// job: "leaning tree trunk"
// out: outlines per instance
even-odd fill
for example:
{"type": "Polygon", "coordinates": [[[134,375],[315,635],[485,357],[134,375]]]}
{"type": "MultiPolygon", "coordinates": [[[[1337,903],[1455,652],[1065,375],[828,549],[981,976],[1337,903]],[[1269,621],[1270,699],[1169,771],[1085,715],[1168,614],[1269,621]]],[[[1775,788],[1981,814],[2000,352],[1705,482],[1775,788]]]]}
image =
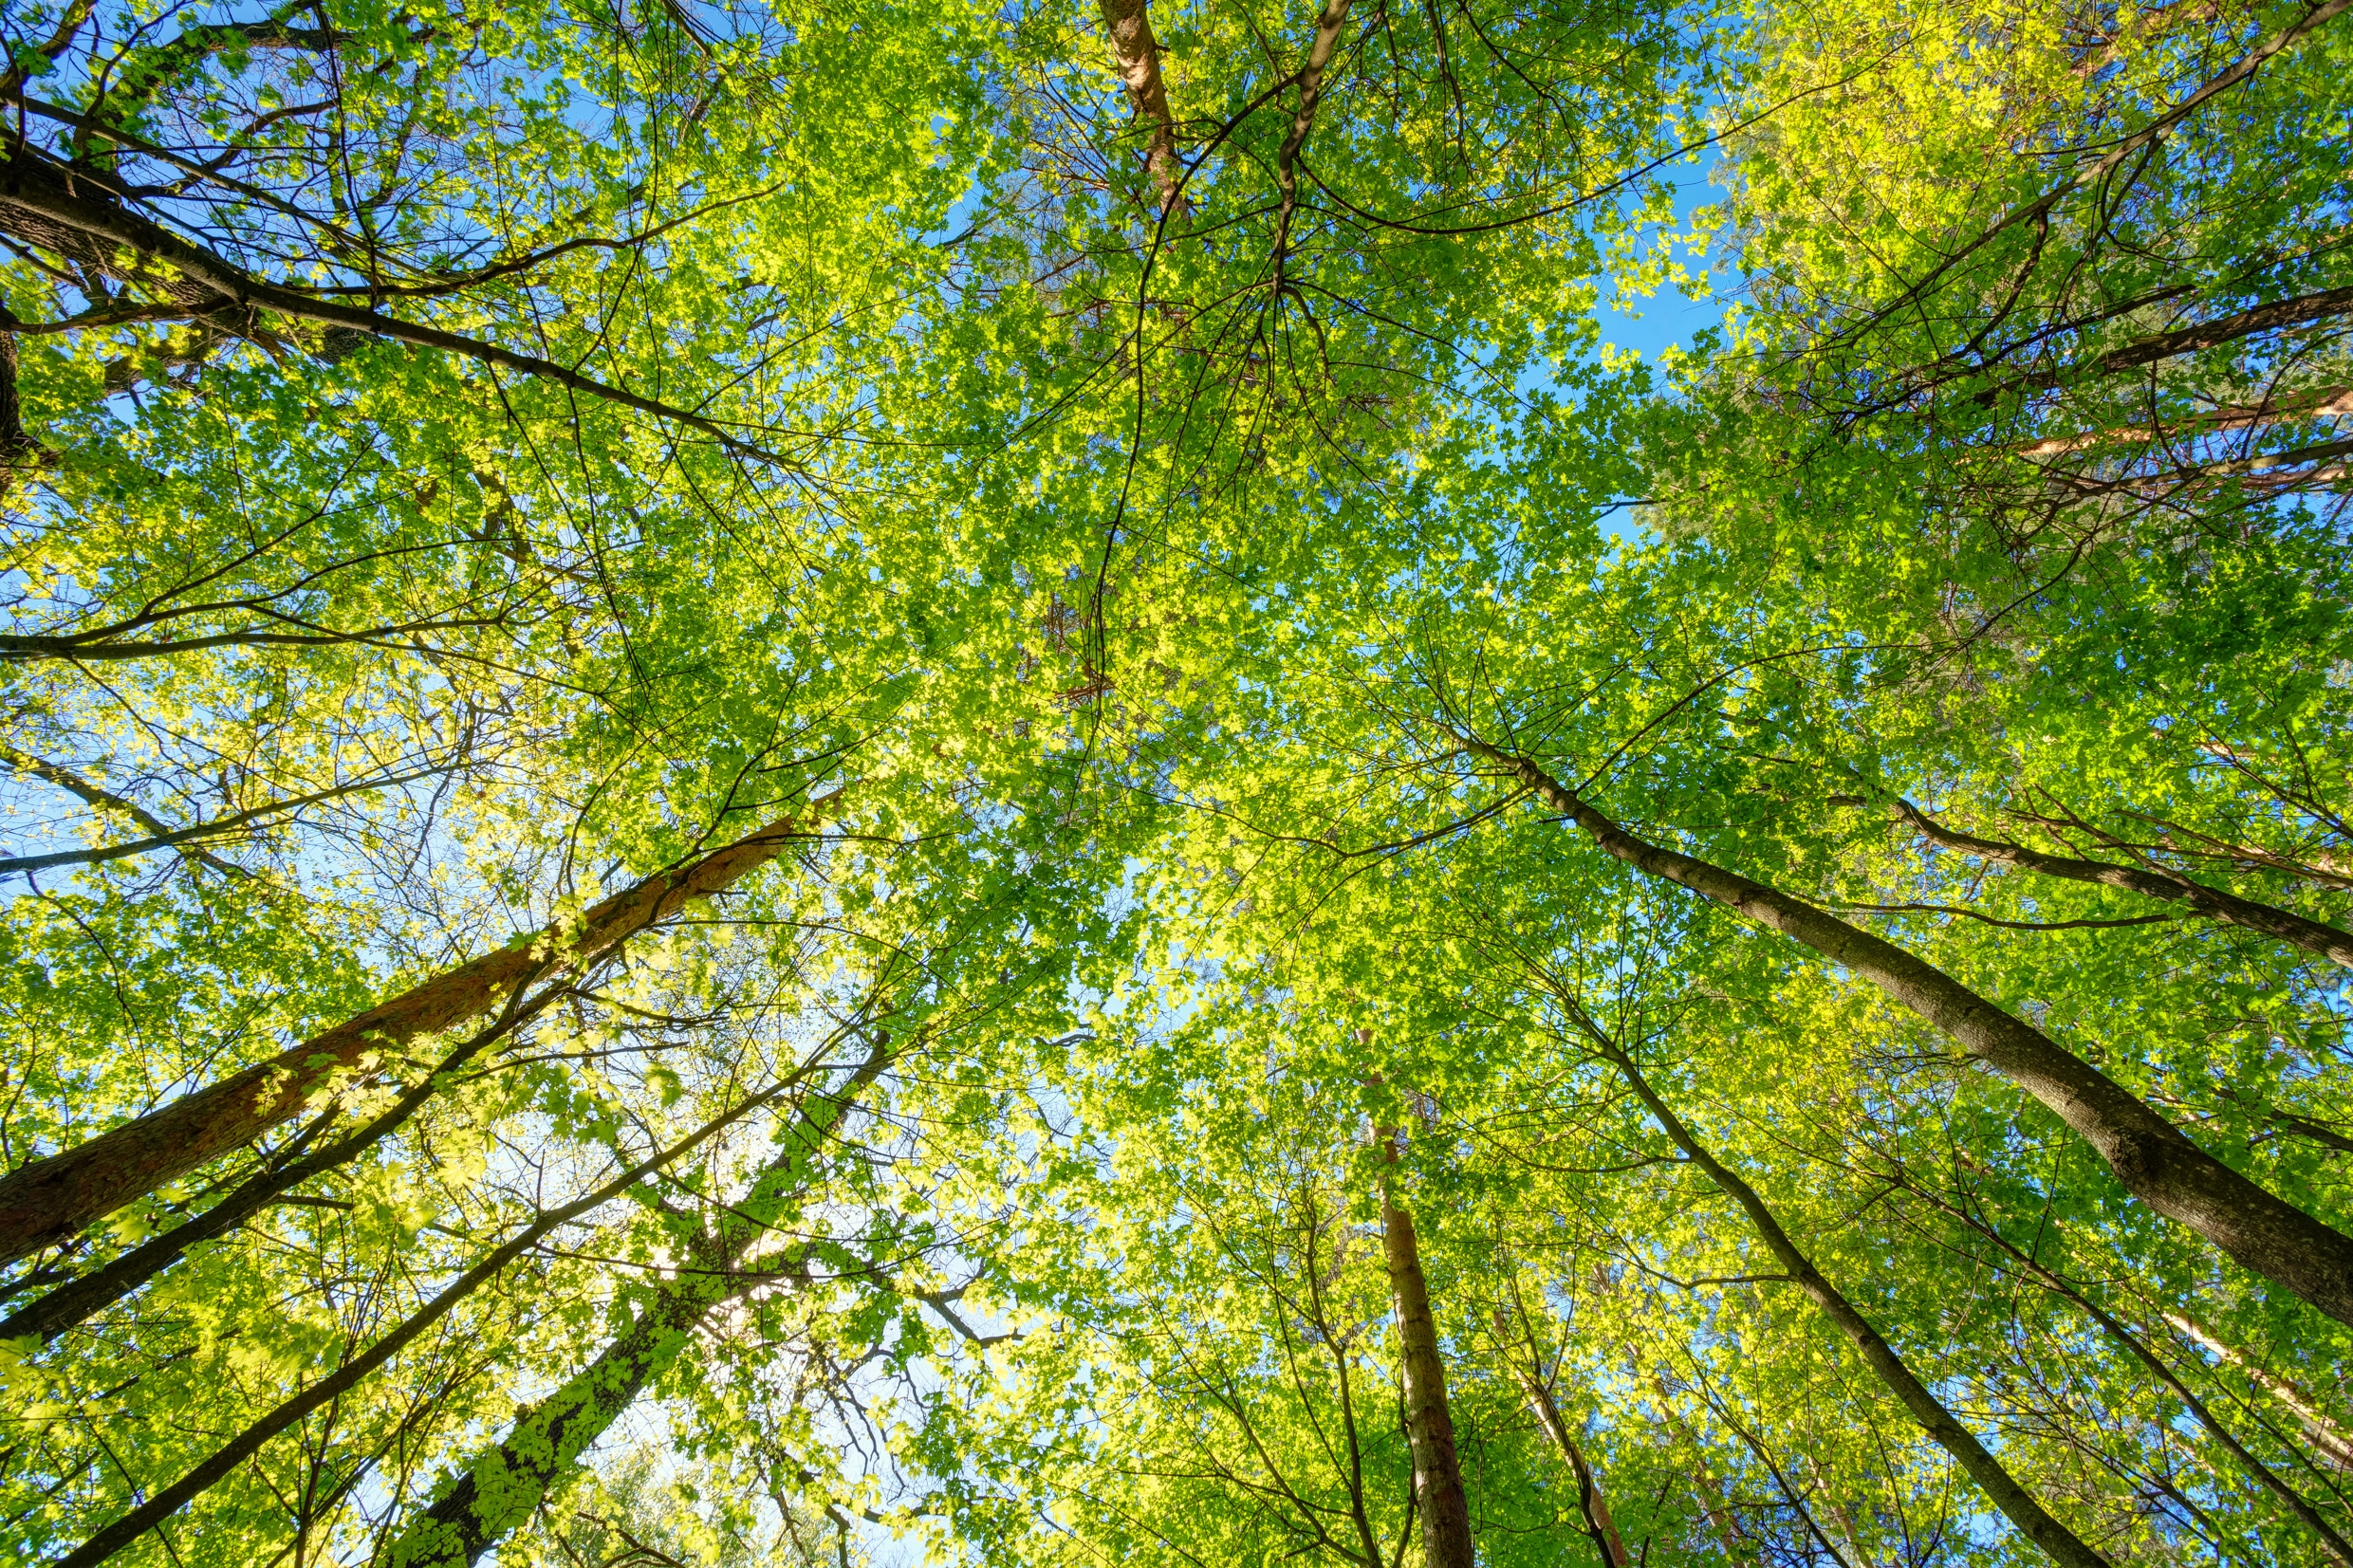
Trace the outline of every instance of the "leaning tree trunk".
{"type": "MultiPolygon", "coordinates": [[[[786,817],[689,864],[658,874],[590,908],[576,925],[564,924],[448,970],[279,1055],[53,1156],[33,1160],[0,1178],[0,1264],[65,1240],[85,1226],[301,1114],[320,1092],[385,1052],[491,1011],[521,985],[550,968],[585,965],[695,899],[714,895],[769,862],[807,829],[786,817]]],[[[839,799],[839,789],[814,806],[839,799]]]]}
{"type": "Polygon", "coordinates": [[[1897,799],[1889,807],[1890,813],[1936,844],[1963,853],[2053,876],[2130,892],[2141,896],[2183,904],[2198,915],[2254,931],[2353,968],[2353,933],[2258,900],[2250,899],[2174,873],[2058,855],[1961,832],[1940,823],[1906,801],[1897,799]]]}
{"type": "Polygon", "coordinates": [[[700,1147],[746,1116],[782,1097],[782,1086],[736,1105],[676,1143],[630,1166],[579,1199],[540,1215],[446,1286],[392,1330],[251,1423],[173,1483],[144,1496],[135,1507],[51,1563],[48,1568],[95,1568],[169,1519],[185,1504],[240,1468],[273,1439],[356,1387],[549,1235],[636,1188],[650,1176],[700,1147]]]}
{"type": "Polygon", "coordinates": [[[1606,1568],[1628,1568],[1630,1559],[1600,1484],[1562,1413],[1549,1387],[1536,1371],[1514,1362],[1510,1369],[1540,1426],[1569,1463],[1578,1485],[1581,1515],[1606,1568]]]}
{"type": "Polygon", "coordinates": [[[691,1265],[661,1290],[631,1325],[582,1372],[520,1416],[504,1441],[474,1458],[453,1487],[412,1523],[391,1549],[390,1568],[465,1568],[533,1514],[548,1492],[648,1385],[675,1363],[709,1313],[770,1277],[742,1273],[743,1259],[767,1230],[758,1217],[805,1186],[811,1158],[889,1060],[888,1046],[880,1043],[842,1087],[811,1099],[785,1151],[763,1171],[749,1198],[725,1209],[718,1232],[695,1250],[691,1265]]]}
{"type": "Polygon", "coordinates": [[[2158,1212],[2193,1229],[2246,1269],[2276,1282],[2341,1322],[2353,1324],[2353,1239],[2308,1215],[2207,1153],[2140,1099],[2049,1038],[1913,953],[1792,896],[1715,865],[1639,839],[1527,760],[1465,737],[1464,747],[1501,765],[1548,806],[1573,820],[1604,852],[1640,871],[1677,883],[1802,943],[1872,984],[1945,1033],[1981,1062],[2024,1088],[2089,1142],[2125,1189],[2158,1212]]]}
{"type": "Polygon", "coordinates": [[[1865,1363],[1936,1443],[1949,1452],[2010,1521],[2027,1537],[2066,1568],[2108,1568],[2107,1561],[2047,1512],[1904,1363],[1875,1327],[1833,1286],[1793,1241],[1756,1190],[1700,1144],[1687,1125],[1660,1099],[1628,1055],[1596,1032],[1594,1047],[1615,1065],[1653,1117],[1687,1157],[1741,1208],[1761,1238],[1795,1283],[1860,1351],[1865,1363]]]}

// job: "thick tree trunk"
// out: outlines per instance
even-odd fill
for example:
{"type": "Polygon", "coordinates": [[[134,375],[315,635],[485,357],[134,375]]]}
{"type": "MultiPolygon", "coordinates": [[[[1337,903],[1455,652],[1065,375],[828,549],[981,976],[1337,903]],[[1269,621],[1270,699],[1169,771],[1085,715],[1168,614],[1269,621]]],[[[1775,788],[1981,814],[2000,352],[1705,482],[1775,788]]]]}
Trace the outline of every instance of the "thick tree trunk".
{"type": "Polygon", "coordinates": [[[762,1171],[750,1197],[727,1210],[716,1235],[695,1252],[692,1268],[665,1286],[630,1327],[584,1370],[521,1417],[502,1443],[476,1457],[453,1487],[415,1521],[391,1549],[390,1568],[465,1568],[534,1513],[548,1491],[690,1343],[695,1330],[713,1309],[762,1282],[736,1272],[764,1232],[756,1214],[805,1185],[812,1157],[889,1060],[887,1046],[879,1046],[844,1084],[809,1101],[786,1150],[762,1171]]]}
{"type": "Polygon", "coordinates": [[[1914,1374],[1874,1327],[1835,1289],[1784,1229],[1763,1199],[1744,1179],[1715,1159],[1654,1091],[1628,1056],[1597,1033],[1594,1047],[1615,1066],[1671,1140],[1722,1190],[1735,1201],[1790,1278],[1862,1354],[1865,1362],[1936,1444],[1948,1451],[2012,1523],[2053,1559],[2071,1568],[2107,1568],[2106,1560],[2050,1515],[1914,1374]]]}
{"type": "Polygon", "coordinates": [[[2325,923],[2192,880],[2146,869],[2051,854],[1963,833],[1945,826],[1900,799],[1890,807],[1891,813],[1943,847],[2049,876],[2127,891],[2147,897],[2184,904],[2198,914],[2249,929],[2307,950],[2344,967],[2353,967],[2353,935],[2325,923]]]}
{"type": "Polygon", "coordinates": [[[1183,191],[1184,171],[1174,143],[1173,121],[1159,59],[1159,48],[1148,20],[1146,0],[1100,0],[1100,9],[1112,44],[1115,64],[1135,111],[1149,125],[1146,166],[1160,194],[1163,216],[1179,217],[1188,210],[1183,191]]]}
{"type": "MultiPolygon", "coordinates": [[[[556,927],[444,972],[296,1047],[51,1157],[31,1161],[0,1178],[0,1263],[9,1262],[71,1236],[83,1227],[300,1115],[323,1089],[418,1037],[452,1027],[497,1007],[520,986],[548,968],[585,965],[698,897],[709,897],[770,861],[789,843],[807,835],[800,820],[785,817],[680,868],[658,874],[589,909],[577,926],[556,927]]],[[[838,800],[839,790],[813,806],[838,800]]]]}
{"type": "Polygon", "coordinates": [[[1415,1496],[1422,1523],[1427,1568],[1474,1568],[1474,1551],[1436,1328],[1411,1216],[1383,1195],[1384,1249],[1398,1320],[1407,1430],[1414,1465],[1415,1496]]]}
{"type": "Polygon", "coordinates": [[[1705,861],[1642,840],[1585,802],[1529,761],[1466,739],[1466,747],[1505,766],[1548,806],[1569,817],[1607,853],[1640,871],[1677,883],[1803,944],[1869,982],[1945,1033],[1981,1062],[2024,1088],[2089,1142],[2127,1190],[2158,1212],[2193,1229],[2246,1269],[2274,1282],[2340,1321],[2353,1324],[2353,1240],[2307,1214],[2211,1155],[2139,1098],[2047,1037],[1910,952],[1789,895],[1705,861]]]}

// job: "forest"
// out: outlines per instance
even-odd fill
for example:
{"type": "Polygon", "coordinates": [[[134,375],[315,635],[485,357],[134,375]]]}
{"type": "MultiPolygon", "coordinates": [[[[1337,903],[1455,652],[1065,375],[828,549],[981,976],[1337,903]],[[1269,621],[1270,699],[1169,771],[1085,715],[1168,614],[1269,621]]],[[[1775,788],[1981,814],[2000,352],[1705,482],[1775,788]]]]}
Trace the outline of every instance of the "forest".
{"type": "Polygon", "coordinates": [[[2353,24],[2328,0],[0,0],[0,1564],[137,1568],[1965,1568],[2353,1563],[2353,24]]]}

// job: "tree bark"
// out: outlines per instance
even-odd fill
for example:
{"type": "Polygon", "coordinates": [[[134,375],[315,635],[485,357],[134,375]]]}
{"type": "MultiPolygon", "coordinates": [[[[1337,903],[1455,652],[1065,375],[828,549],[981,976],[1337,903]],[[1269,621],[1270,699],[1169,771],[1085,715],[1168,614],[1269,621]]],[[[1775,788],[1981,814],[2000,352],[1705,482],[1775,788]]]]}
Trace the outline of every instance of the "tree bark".
{"type": "Polygon", "coordinates": [[[544,1213],[461,1275],[393,1330],[309,1387],[285,1400],[176,1481],[142,1500],[139,1505],[52,1563],[48,1568],[95,1568],[162,1522],[189,1502],[235,1470],[274,1437],[355,1387],[553,1231],[606,1204],[778,1097],[780,1089],[759,1095],[709,1122],[683,1140],[630,1167],[578,1200],[544,1213]]]}
{"type": "Polygon", "coordinates": [[[1185,173],[1174,143],[1173,121],[1159,60],[1159,47],[1147,17],[1147,0],[1100,0],[1100,9],[1110,38],[1116,65],[1136,114],[1149,124],[1146,167],[1160,194],[1163,217],[1182,216],[1189,208],[1183,191],[1185,173]]]}
{"type": "Polygon", "coordinates": [[[2202,884],[2185,876],[2137,867],[2051,854],[1957,831],[1939,823],[1907,801],[1896,800],[1889,812],[1934,842],[1950,849],[2048,876],[2108,887],[2152,898],[2185,904],[2198,914],[2249,929],[2307,950],[2342,966],[2353,968],[2353,934],[2291,912],[2202,884]]]}
{"type": "MultiPolygon", "coordinates": [[[[33,1160],[0,1178],[0,1264],[68,1238],[80,1228],[287,1121],[339,1079],[420,1036],[450,1028],[490,1010],[555,958],[565,967],[585,964],[696,899],[716,894],[767,863],[808,831],[795,818],[780,818],[715,852],[648,878],[589,909],[577,926],[555,927],[441,973],[284,1053],[54,1155],[33,1160]]],[[[812,812],[841,797],[840,789],[811,804],[812,812]]]]}
{"type": "Polygon", "coordinates": [[[1514,1363],[1512,1373],[1544,1430],[1568,1461],[1579,1485],[1581,1512],[1607,1568],[1627,1568],[1630,1560],[1598,1481],[1561,1413],[1549,1389],[1534,1373],[1514,1363]]]}
{"type": "Polygon", "coordinates": [[[1949,1452],[2010,1521],[2050,1558],[2069,1568],[2109,1568],[2105,1559],[2052,1517],[1917,1377],[1869,1321],[1838,1292],[1788,1235],[1758,1193],[1744,1179],[1716,1160],[1655,1092],[1628,1056],[1596,1030],[1589,1030],[1596,1050],[1612,1062],[1668,1136],[1716,1186],[1739,1205],[1769,1250],[1801,1289],[1862,1354],[1866,1363],[1935,1443],[1949,1452]]]}
{"type": "Polygon", "coordinates": [[[1465,747],[1506,767],[1549,807],[1569,817],[1606,853],[1646,874],[1675,882],[1801,943],[1866,980],[1946,1034],[1977,1060],[2025,1089],[2090,1143],[2126,1190],[2162,1214],[2191,1228],[2248,1270],[2272,1281],[2339,1321],[2353,1324],[2353,1240],[2286,1202],[2204,1151],[2141,1100],[2045,1035],[1907,950],[1763,884],[1636,837],[1560,784],[1532,762],[1467,738],[1465,747]]]}
{"type": "Polygon", "coordinates": [[[465,1568],[534,1513],[548,1491],[650,1383],[675,1363],[709,1313],[761,1282],[737,1271],[765,1230],[753,1215],[805,1184],[811,1158],[891,1058],[887,1044],[879,1044],[848,1080],[835,1090],[811,1099],[785,1151],[759,1174],[751,1196],[725,1211],[716,1235],[694,1251],[694,1266],[665,1285],[632,1324],[584,1370],[519,1418],[503,1442],[475,1457],[452,1488],[419,1516],[392,1546],[389,1568],[465,1568]]]}
{"type": "Polygon", "coordinates": [[[1395,1206],[1384,1190],[1382,1206],[1383,1244],[1398,1320],[1407,1431],[1414,1463],[1415,1495],[1422,1522],[1427,1568],[1474,1568],[1474,1550],[1435,1324],[1410,1213],[1395,1206]]]}
{"type": "Polygon", "coordinates": [[[1292,126],[1277,152],[1276,170],[1280,197],[1275,236],[1270,254],[1272,273],[1278,292],[1283,286],[1290,234],[1297,205],[1297,163],[1320,105],[1325,75],[1337,49],[1350,0],[1325,0],[1319,16],[1307,59],[1296,75],[1298,99],[1292,126]]]}
{"type": "Polygon", "coordinates": [[[2353,1471],[2353,1435],[2330,1418],[2306,1392],[2291,1381],[2254,1363],[2200,1322],[2177,1310],[2163,1311],[2165,1321],[2214,1355],[2220,1362],[2236,1368],[2295,1415],[2335,1468],[2353,1471]]]}

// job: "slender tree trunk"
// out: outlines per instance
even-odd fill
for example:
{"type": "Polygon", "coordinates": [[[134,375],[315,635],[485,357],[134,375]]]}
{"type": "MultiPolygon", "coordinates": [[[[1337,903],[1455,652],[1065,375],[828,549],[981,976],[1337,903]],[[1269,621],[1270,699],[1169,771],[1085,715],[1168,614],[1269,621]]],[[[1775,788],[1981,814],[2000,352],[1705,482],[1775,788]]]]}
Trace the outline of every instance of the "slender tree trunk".
{"type": "Polygon", "coordinates": [[[1270,250],[1270,267],[1278,289],[1283,287],[1291,230],[1297,208],[1297,163],[1320,105],[1325,74],[1337,49],[1349,8],[1349,0],[1324,0],[1307,58],[1296,75],[1297,101],[1292,126],[1277,152],[1276,168],[1279,200],[1274,237],[1270,250]]]}
{"type": "MultiPolygon", "coordinates": [[[[68,167],[19,142],[14,157],[0,160],[0,232],[38,248],[62,249],[70,254],[107,256],[119,248],[169,267],[167,287],[189,316],[224,324],[242,335],[257,332],[260,310],[446,352],[547,379],[589,396],[700,431],[732,453],[799,470],[801,463],[738,436],[725,421],[602,382],[566,365],[427,325],[310,295],[263,279],[133,210],[68,167]]],[[[83,657],[93,652],[46,637],[0,636],[0,658],[83,657]]]]}
{"type": "MultiPolygon", "coordinates": [[[[577,924],[556,927],[444,972],[273,1058],[50,1157],[31,1161],[0,1178],[0,1264],[65,1240],[85,1226],[302,1114],[318,1093],[420,1036],[447,1029],[493,1009],[554,959],[565,968],[588,963],[696,898],[713,895],[767,863],[808,831],[796,819],[783,818],[684,866],[658,874],[589,909],[577,924]]],[[[811,805],[823,806],[841,797],[838,790],[811,805]]]]}
{"type": "Polygon", "coordinates": [[[1607,1568],[1627,1568],[1630,1560],[1600,1485],[1557,1406],[1549,1388],[1531,1371],[1514,1364],[1511,1370],[1543,1430],[1568,1461],[1579,1485],[1581,1513],[1607,1568]]]}
{"type": "Polygon", "coordinates": [[[1146,0],[1100,0],[1100,9],[1111,40],[1115,64],[1136,113],[1149,125],[1146,157],[1147,169],[1159,194],[1164,217],[1183,216],[1189,207],[1183,193],[1184,171],[1174,143],[1173,121],[1159,59],[1159,47],[1149,22],[1146,0]]]}
{"type": "Polygon", "coordinates": [[[2213,1354],[2220,1362],[2236,1368],[2295,1415],[2332,1465],[2339,1469],[2353,1470],[2353,1435],[2323,1411],[2309,1394],[2293,1382],[2251,1361],[2209,1328],[2176,1309],[2163,1312],[2165,1321],[2213,1354]]]}
{"type": "Polygon", "coordinates": [[[1738,1546],[1741,1532],[1729,1509],[1723,1489],[1707,1466],[1704,1448],[1697,1434],[1679,1416],[1662,1377],[1654,1373],[1651,1382],[1658,1396],[1659,1409],[1692,1448],[1695,1467],[1691,1477],[1702,1508],[1724,1551],[1724,1560],[1728,1565],[1738,1561],[1738,1546]]]}
{"type": "MultiPolygon", "coordinates": [[[[2281,1500],[2321,1541],[2325,1552],[2344,1568],[2353,1568],[2353,1546],[2296,1490],[2247,1448],[2146,1343],[2058,1271],[2011,1242],[1978,1215],[1904,1179],[1904,1188],[1986,1239],[2047,1289],[2073,1303],[2140,1362],[2179,1400],[2198,1425],[2255,1480],[2281,1500]]],[[[2188,1320],[2169,1312],[2165,1318],[2178,1328],[2188,1320]]]]}
{"type": "Polygon", "coordinates": [[[761,1172],[750,1197],[727,1210],[716,1235],[695,1252],[695,1267],[665,1285],[631,1326],[563,1387],[522,1415],[501,1444],[476,1456],[453,1487],[420,1515],[392,1547],[389,1568],[465,1568],[534,1513],[551,1487],[574,1467],[580,1457],[687,1348],[696,1328],[713,1309],[762,1282],[737,1272],[765,1231],[754,1216],[805,1185],[813,1156],[889,1060],[888,1046],[880,1044],[844,1084],[808,1102],[785,1151],[761,1172]]]}
{"type": "Polygon", "coordinates": [[[2353,933],[2274,906],[2239,896],[2178,875],[2047,853],[2008,842],[1981,838],[1944,826],[1906,801],[1898,800],[1890,806],[1890,813],[1943,847],[2046,875],[2126,891],[2151,898],[2184,904],[2197,914],[2248,929],[2301,948],[2345,967],[2353,967],[2353,933]]]}
{"type": "Polygon", "coordinates": [[[129,1512],[51,1563],[48,1568],[95,1568],[168,1519],[181,1507],[242,1466],[274,1437],[354,1388],[549,1234],[606,1204],[777,1098],[782,1087],[748,1100],[706,1124],[684,1139],[630,1167],[578,1200],[545,1213],[463,1273],[400,1324],[324,1377],[284,1401],[169,1485],[150,1494],[129,1512]]]}
{"type": "Polygon", "coordinates": [[[2088,1141],[2128,1190],[2158,1212],[2193,1229],[2246,1269],[2272,1281],[2340,1321],[2353,1324],[2353,1240],[2305,1213],[2204,1151],[2141,1100],[2047,1037],[1910,952],[1800,900],[1703,860],[1644,841],[1586,803],[1529,761],[1468,739],[1466,747],[1504,766],[1547,805],[1570,818],[1607,853],[1640,871],[1677,883],[1802,943],[1864,979],[1940,1029],[1984,1064],[2026,1089],[2088,1141]]]}
{"type": "Polygon", "coordinates": [[[1917,1377],[1873,1326],[1836,1290],[1784,1229],[1759,1194],[1740,1176],[1715,1159],[1653,1089],[1629,1057],[1596,1030],[1591,1032],[1596,1049],[1614,1064],[1669,1138],[1725,1193],[1734,1199],[1790,1278],[1860,1351],[1865,1362],[1936,1444],[1948,1451],[2012,1523],[2054,1560],[2070,1568],[2108,1568],[2106,1560],[2048,1513],[1917,1377]]]}
{"type": "Polygon", "coordinates": [[[1383,1193],[1384,1249],[1398,1320],[1408,1439],[1414,1461],[1415,1493],[1422,1522],[1427,1568],[1474,1568],[1474,1550],[1435,1324],[1411,1217],[1383,1193]]]}

